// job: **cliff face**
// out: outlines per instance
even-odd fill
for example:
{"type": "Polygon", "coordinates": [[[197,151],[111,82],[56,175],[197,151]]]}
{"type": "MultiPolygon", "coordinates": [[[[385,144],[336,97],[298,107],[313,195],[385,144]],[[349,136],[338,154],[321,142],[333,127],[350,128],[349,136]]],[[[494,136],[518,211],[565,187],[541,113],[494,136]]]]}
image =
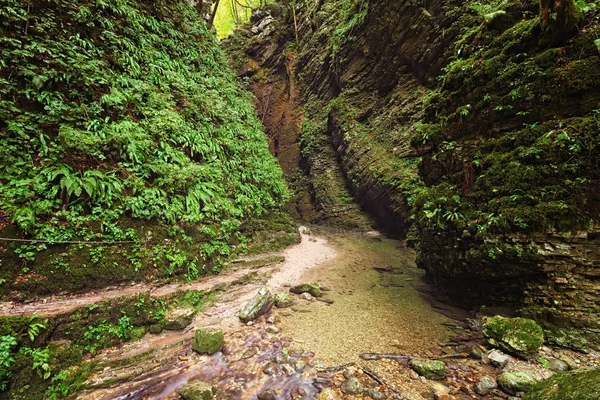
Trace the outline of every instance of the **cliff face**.
{"type": "MultiPolygon", "coordinates": [[[[262,17],[255,19],[254,34],[248,30],[236,49],[272,47],[273,54],[286,47],[297,54],[296,73],[305,120],[300,141],[317,209],[320,201],[336,195],[324,184],[319,195],[319,177],[310,173],[324,159],[335,159],[350,190],[383,228],[417,244],[419,263],[444,291],[466,304],[511,304],[551,325],[586,327],[591,340],[597,340],[599,273],[597,221],[599,207],[594,195],[598,191],[597,139],[600,90],[597,41],[598,31],[594,12],[585,9],[578,30],[542,28],[537,1],[463,2],[374,0],[368,3],[351,0],[299,5],[298,43],[291,44],[296,36],[290,18],[284,15],[269,22],[268,33],[261,26],[262,17]]],[[[274,68],[259,57],[254,59],[258,66],[274,68]]]]}

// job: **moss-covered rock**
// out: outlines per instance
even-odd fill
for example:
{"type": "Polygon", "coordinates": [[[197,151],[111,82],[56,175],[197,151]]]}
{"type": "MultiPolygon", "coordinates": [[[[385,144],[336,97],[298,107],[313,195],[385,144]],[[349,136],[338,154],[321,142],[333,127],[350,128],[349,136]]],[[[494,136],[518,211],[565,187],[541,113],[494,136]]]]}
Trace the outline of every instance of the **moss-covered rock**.
{"type": "Polygon", "coordinates": [[[552,327],[544,331],[546,339],[549,344],[571,349],[585,353],[589,352],[589,342],[577,329],[567,328],[552,327]]]}
{"type": "Polygon", "coordinates": [[[552,377],[533,386],[526,396],[524,400],[595,400],[600,399],[600,368],[590,370],[574,372],[566,372],[557,374],[552,377]]]}
{"type": "Polygon", "coordinates": [[[179,390],[179,394],[186,400],[212,400],[216,392],[216,387],[208,383],[198,381],[189,383],[184,386],[179,390]]]}
{"type": "Polygon", "coordinates": [[[525,318],[508,318],[500,316],[494,316],[486,320],[483,327],[483,334],[491,345],[500,347],[505,350],[518,356],[525,357],[529,357],[535,354],[542,345],[544,341],[543,329],[535,321],[525,318]]]}
{"type": "Polygon", "coordinates": [[[253,320],[264,314],[269,311],[272,307],[274,303],[273,297],[269,290],[265,287],[262,287],[250,302],[244,307],[239,316],[240,320],[243,322],[248,322],[253,320]]]}
{"type": "Polygon", "coordinates": [[[290,288],[290,292],[298,294],[307,293],[311,294],[312,296],[319,297],[323,294],[322,293],[319,283],[308,281],[290,288]]]}
{"type": "Polygon", "coordinates": [[[224,344],[224,335],[222,330],[217,328],[205,328],[196,330],[192,342],[192,350],[202,354],[213,354],[221,350],[224,344]]]}
{"type": "Polygon", "coordinates": [[[275,306],[279,308],[283,308],[291,306],[293,304],[293,300],[291,296],[287,293],[283,292],[279,292],[274,295],[274,302],[275,306]]]}
{"type": "Polygon", "coordinates": [[[415,371],[420,375],[426,378],[435,380],[439,380],[444,378],[446,373],[446,366],[444,362],[439,360],[434,360],[420,359],[412,359],[409,364],[411,368],[415,371]]]}
{"type": "Polygon", "coordinates": [[[497,379],[498,384],[502,390],[508,393],[513,395],[519,392],[528,392],[537,382],[528,374],[524,372],[505,372],[498,376],[497,379]]]}

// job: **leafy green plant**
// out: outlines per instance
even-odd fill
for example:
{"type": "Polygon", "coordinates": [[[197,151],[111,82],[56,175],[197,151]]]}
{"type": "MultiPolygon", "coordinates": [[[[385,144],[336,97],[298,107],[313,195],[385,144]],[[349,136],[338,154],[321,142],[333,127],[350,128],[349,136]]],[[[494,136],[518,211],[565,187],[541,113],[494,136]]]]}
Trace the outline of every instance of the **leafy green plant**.
{"type": "Polygon", "coordinates": [[[28,336],[31,342],[34,342],[36,338],[40,333],[42,330],[46,329],[46,323],[44,322],[38,322],[37,320],[38,316],[33,316],[35,317],[31,317],[31,319],[28,325],[27,330],[28,336]]]}
{"type": "Polygon", "coordinates": [[[32,357],[33,363],[32,367],[42,379],[47,380],[51,375],[51,368],[49,363],[50,357],[50,351],[48,348],[44,349],[34,348],[29,348],[25,347],[20,349],[21,353],[32,357]]]}
{"type": "Polygon", "coordinates": [[[12,355],[12,347],[17,346],[17,342],[15,338],[9,334],[5,336],[0,336],[0,391],[4,391],[8,388],[9,379],[12,375],[11,368],[15,361],[14,357],[12,355]]]}

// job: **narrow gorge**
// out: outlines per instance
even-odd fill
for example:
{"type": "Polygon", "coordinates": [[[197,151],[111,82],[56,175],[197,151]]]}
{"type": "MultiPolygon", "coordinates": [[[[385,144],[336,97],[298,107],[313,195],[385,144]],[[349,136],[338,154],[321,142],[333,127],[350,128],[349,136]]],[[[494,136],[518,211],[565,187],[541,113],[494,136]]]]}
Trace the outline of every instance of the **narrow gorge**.
{"type": "Polygon", "coordinates": [[[158,0],[4,0],[0,8],[0,399],[389,399],[430,400],[505,399],[600,400],[600,166],[596,152],[600,143],[600,2],[589,0],[326,0],[281,2],[158,0]]]}

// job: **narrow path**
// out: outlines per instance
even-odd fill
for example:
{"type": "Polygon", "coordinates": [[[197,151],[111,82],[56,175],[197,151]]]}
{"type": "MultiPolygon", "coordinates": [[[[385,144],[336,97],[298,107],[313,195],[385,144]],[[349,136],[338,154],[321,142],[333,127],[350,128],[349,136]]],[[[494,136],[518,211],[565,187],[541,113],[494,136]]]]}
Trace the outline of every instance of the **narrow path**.
{"type": "MultiPolygon", "coordinates": [[[[279,272],[274,275],[274,281],[268,285],[278,290],[285,282],[298,277],[305,271],[336,255],[335,251],[329,246],[324,238],[315,238],[302,234],[302,242],[287,249],[281,253],[285,258],[282,264],[271,263],[259,268],[243,268],[187,284],[179,283],[161,285],[140,283],[138,284],[73,295],[59,295],[43,298],[30,303],[4,302],[0,303],[0,316],[50,316],[69,312],[76,308],[119,297],[145,293],[149,291],[152,297],[161,297],[178,291],[197,290],[207,291],[216,286],[230,283],[251,272],[257,272],[262,273],[270,271],[278,267],[279,272]]],[[[229,264],[234,265],[242,261],[256,259],[254,258],[242,258],[229,264]]],[[[277,254],[261,255],[267,259],[277,254]]]]}

